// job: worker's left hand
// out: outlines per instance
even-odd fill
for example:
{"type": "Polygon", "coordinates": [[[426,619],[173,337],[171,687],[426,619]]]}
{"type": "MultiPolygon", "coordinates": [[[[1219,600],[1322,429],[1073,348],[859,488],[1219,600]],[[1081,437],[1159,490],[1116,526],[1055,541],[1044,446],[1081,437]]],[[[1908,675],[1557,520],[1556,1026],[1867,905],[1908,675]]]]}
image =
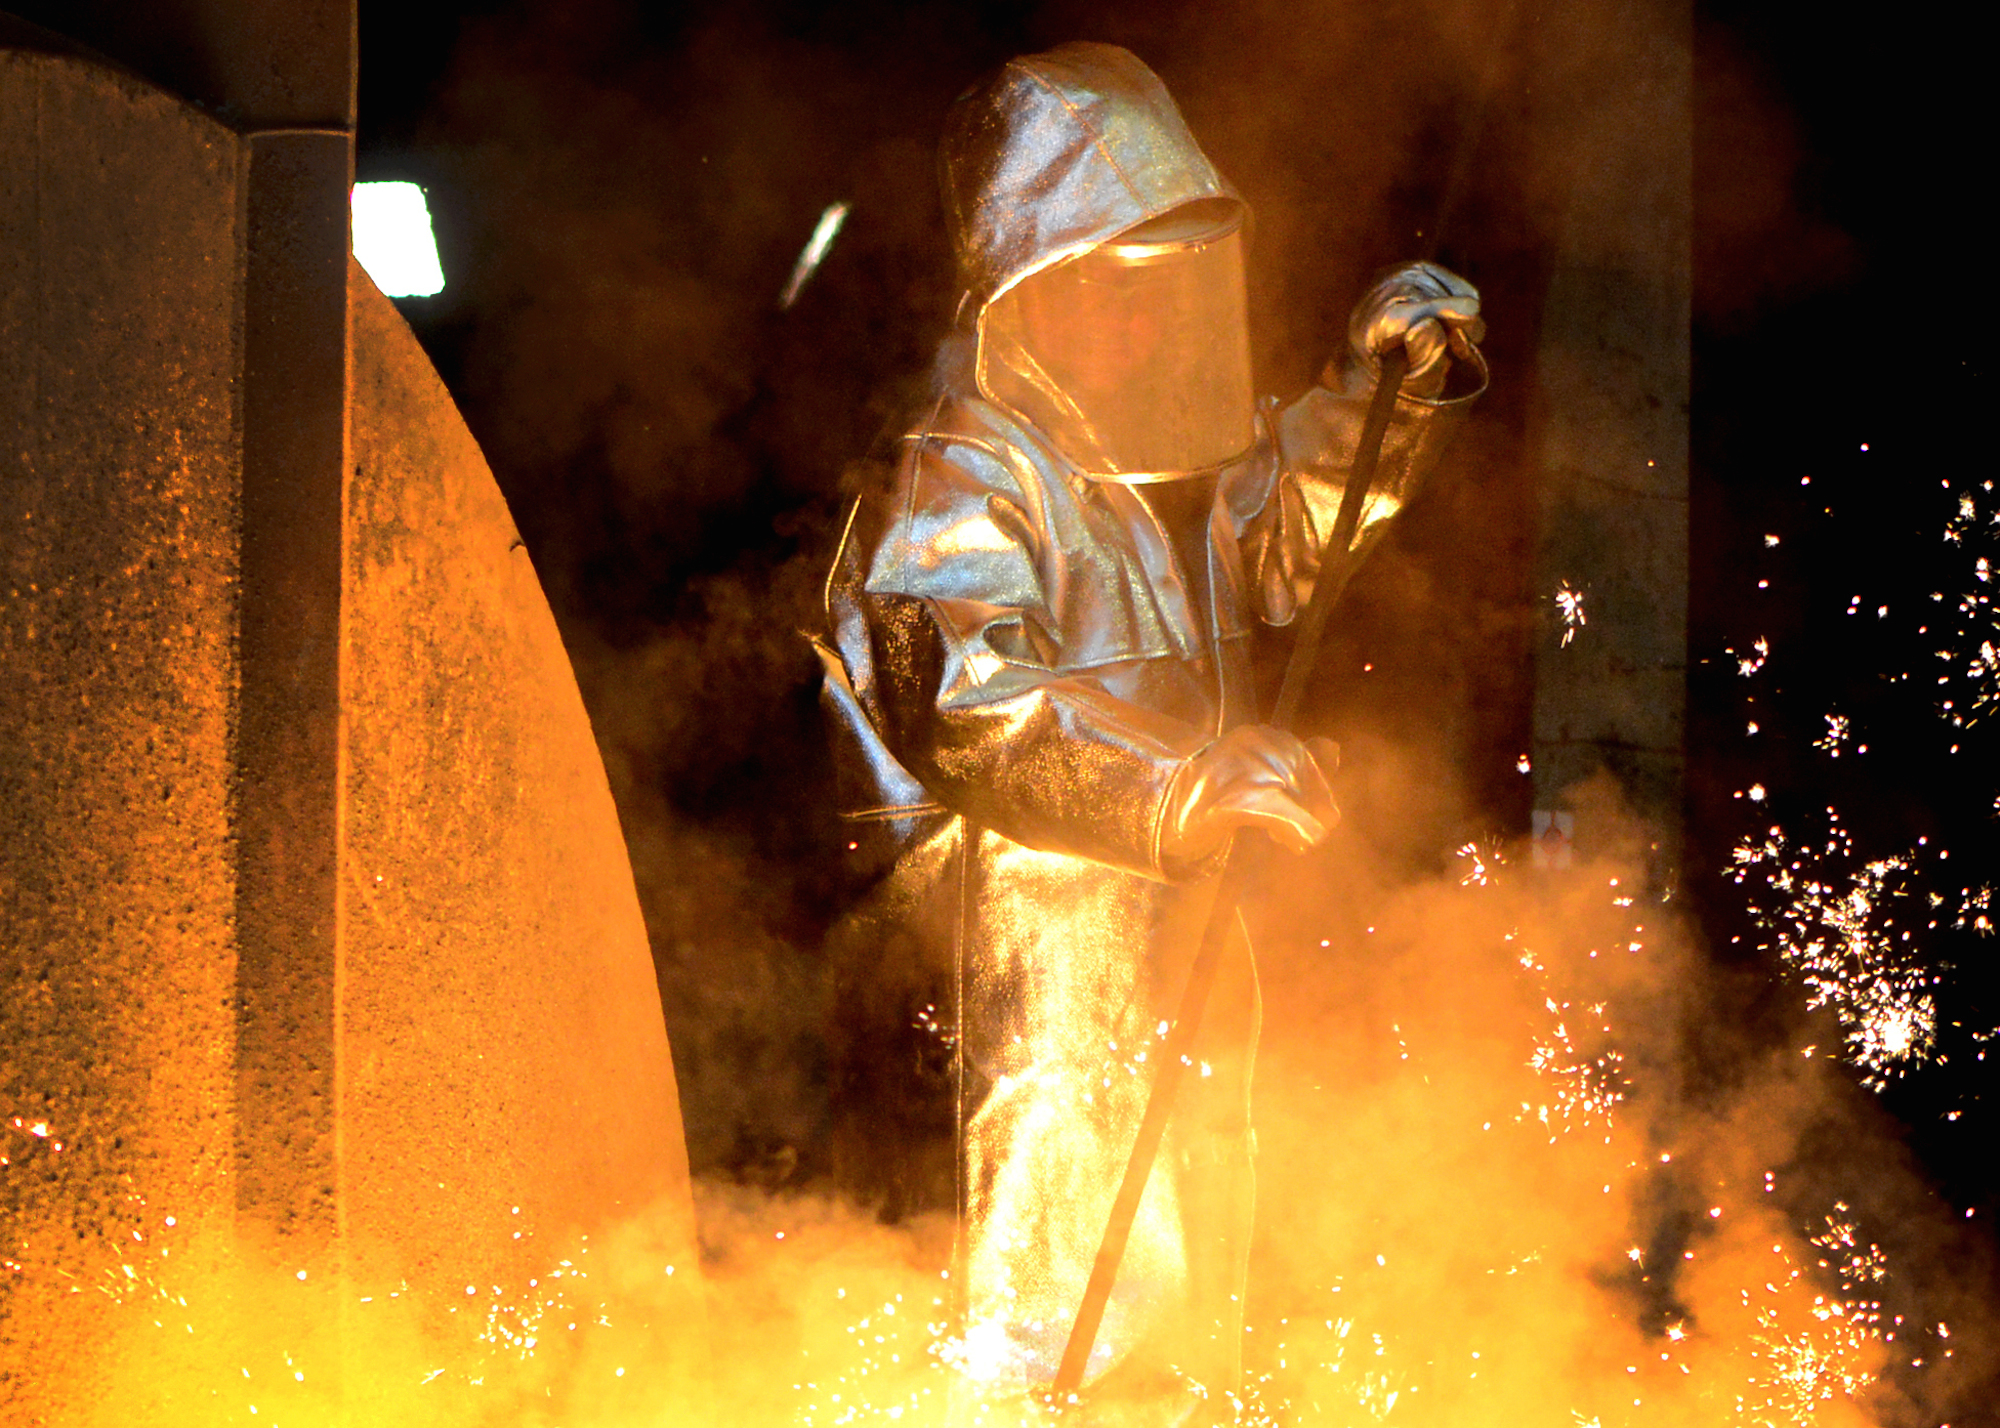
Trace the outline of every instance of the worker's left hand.
{"type": "Polygon", "coordinates": [[[1472,361],[1474,347],[1485,336],[1478,292],[1469,282],[1437,264],[1419,261],[1400,268],[1380,278],[1354,310],[1349,324],[1349,340],[1354,353],[1372,373],[1379,374],[1379,357],[1400,342],[1406,347],[1410,363],[1402,387],[1414,396],[1435,397],[1442,394],[1449,365],[1448,353],[1472,361]]]}
{"type": "Polygon", "coordinates": [[[1339,761],[1338,746],[1324,737],[1304,742],[1285,730],[1263,725],[1242,725],[1230,730],[1185,761],[1171,789],[1162,822],[1161,845],[1163,863],[1171,869],[1190,869],[1219,849],[1237,827],[1259,827],[1285,848],[1300,853],[1322,842],[1340,818],[1328,782],[1339,761]]]}

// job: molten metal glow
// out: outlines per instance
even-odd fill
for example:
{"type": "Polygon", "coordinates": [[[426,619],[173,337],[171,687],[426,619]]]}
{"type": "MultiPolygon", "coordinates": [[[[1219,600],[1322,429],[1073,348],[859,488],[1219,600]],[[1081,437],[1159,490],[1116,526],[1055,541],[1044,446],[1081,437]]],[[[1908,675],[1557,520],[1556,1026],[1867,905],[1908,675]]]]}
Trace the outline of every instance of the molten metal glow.
{"type": "MultiPolygon", "coordinates": [[[[1845,1424],[1898,1330],[1878,1304],[1888,1260],[1843,1203],[1810,1235],[1774,1212],[1774,1172],[1728,1189],[1703,1176],[1701,1228],[1682,1243],[1634,1242],[1630,1215],[1664,1166],[1703,1163],[1700,1143],[1659,1150],[1625,1057],[1619,998],[1673,983],[1658,955],[1658,903],[1626,874],[1594,865],[1523,879],[1493,849],[1466,850],[1477,876],[1445,879],[1368,926],[1370,960],[1400,925],[1410,953],[1376,989],[1394,985],[1458,937],[1455,983],[1406,1003],[1417,1018],[1383,1022],[1390,1069],[1316,1104],[1326,1163],[1266,1166],[1270,1227],[1298,1292],[1264,1299],[1245,1327],[1245,1387],[1213,1405],[1237,1428],[1354,1428],[1360,1424],[1595,1423],[1615,1428],[1845,1424]],[[1647,1330],[1602,1297],[1605,1285],[1660,1283],[1674,1275],[1675,1311],[1647,1330]],[[1469,1043],[1447,1029],[1468,1014],[1480,1028],[1469,1043]]],[[[175,1345],[205,1374],[189,1422],[337,1423],[339,1395],[361,1392],[374,1421],[569,1423],[581,1428],[730,1424],[734,1428],[1028,1428],[1061,1423],[1018,1389],[1041,1350],[1034,1318],[1011,1306],[1045,1289],[1008,1271],[1041,1262],[993,1221],[988,1278],[963,1321],[948,1226],[926,1223],[894,1233],[824,1203],[710,1187],[701,1201],[711,1337],[725,1347],[714,1386],[693,1391],[665,1354],[690,1338],[677,1268],[612,1235],[550,1249],[539,1274],[511,1284],[467,1279],[427,1298],[398,1283],[365,1287],[273,1265],[264,1284],[206,1280],[183,1267],[186,1232],[145,1207],[121,1259],[87,1284],[130,1322],[133,1375],[148,1375],[175,1345]],[[324,1328],[338,1317],[364,1346],[371,1380],[340,1390],[324,1328]]],[[[1020,1068],[1027,1108],[1048,1112],[1143,1087],[1161,1027],[1149,1021],[1093,1048],[1032,1024],[1023,1039],[1053,1038],[1020,1068]],[[1088,1059],[1087,1078],[1046,1061],[1054,1051],[1088,1059]]],[[[1085,1176],[1004,1188],[1044,1215],[1079,1188],[1092,1231],[1103,1200],[1085,1176]]],[[[25,1116],[9,1128],[15,1155],[53,1156],[52,1124],[25,1116]]],[[[533,1240],[534,1229],[512,1213],[483,1232],[533,1240]]],[[[1097,1154],[1087,1142],[1073,1169],[1094,1172],[1097,1154]]],[[[1303,1093],[1278,1073],[1273,1098],[1303,1093]]],[[[1183,1397],[1218,1396],[1183,1377],[1183,1397]]],[[[1921,1331],[1950,1353],[1945,1327],[1921,1331]]]]}

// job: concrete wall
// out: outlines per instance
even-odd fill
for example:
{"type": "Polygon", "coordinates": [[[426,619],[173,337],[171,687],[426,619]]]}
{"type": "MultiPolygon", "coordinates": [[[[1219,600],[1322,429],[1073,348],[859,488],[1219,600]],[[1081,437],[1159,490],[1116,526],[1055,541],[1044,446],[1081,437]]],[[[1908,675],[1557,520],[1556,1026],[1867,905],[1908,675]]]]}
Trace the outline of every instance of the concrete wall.
{"type": "MultiPolygon", "coordinates": [[[[337,630],[338,716],[324,826],[287,827],[263,807],[259,835],[337,850],[328,963],[316,943],[265,947],[255,1007],[244,982],[243,928],[281,928],[245,878],[244,609],[286,585],[245,586],[243,549],[257,464],[244,461],[249,142],[177,100],[86,60],[0,49],[0,1156],[0,1422],[161,1421],[105,1395],[132,1377],[126,1331],[165,1312],[213,1328],[227,1305],[156,1306],[191,1265],[285,1257],[350,1297],[373,1282],[462,1295],[464,1283],[520,1284],[593,1235],[647,1211],[649,1252],[694,1266],[686,1167],[671,1064],[640,913],[602,766],[552,618],[492,477],[433,371],[393,307],[351,266],[347,299],[350,380],[335,610],[292,610],[300,623],[337,630]],[[330,992],[330,1020],[279,997],[290,976],[330,992]],[[325,1205],[334,1243],[289,1234],[325,1205]],[[246,1086],[264,1119],[246,1138],[246,1086]]],[[[338,1323],[314,1372],[342,1373],[338,1323]]]]}
{"type": "MultiPolygon", "coordinates": [[[[1536,370],[1540,411],[1532,441],[1539,501],[1535,591],[1545,610],[1535,652],[1532,762],[1536,810],[1571,812],[1577,785],[1602,770],[1657,831],[1656,867],[1665,876],[1677,861],[1686,711],[1693,90],[1692,14],[1685,0],[1649,0],[1628,6],[1561,0],[1536,23],[1533,94],[1561,96],[1562,110],[1536,115],[1547,164],[1567,190],[1543,314],[1536,370]],[[1552,594],[1564,583],[1583,592],[1586,623],[1567,644],[1552,594]]],[[[1597,837],[1586,805],[1574,834],[1585,845],[1597,837]]]]}

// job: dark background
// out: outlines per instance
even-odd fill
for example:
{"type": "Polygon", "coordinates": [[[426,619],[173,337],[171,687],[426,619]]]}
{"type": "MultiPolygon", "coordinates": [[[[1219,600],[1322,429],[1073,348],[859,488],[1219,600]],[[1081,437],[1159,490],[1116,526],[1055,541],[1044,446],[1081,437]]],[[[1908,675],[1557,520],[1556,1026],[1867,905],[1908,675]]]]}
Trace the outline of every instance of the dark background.
{"type": "MultiPolygon", "coordinates": [[[[1002,58],[1074,37],[1126,43],[1160,71],[1210,152],[1257,209],[1252,300],[1265,388],[1295,393],[1338,342],[1348,304],[1375,267],[1431,248],[1486,293],[1497,382],[1454,465],[1349,597],[1318,704],[1333,733],[1389,727],[1450,759],[1466,790],[1404,829],[1361,829],[1419,865],[1469,836],[1525,832],[1530,640],[1548,595],[1533,587],[1530,494],[1521,457],[1533,419],[1532,362],[1566,156],[1534,88],[1535,6],[701,4],[659,10],[617,0],[424,7],[362,4],[359,178],[412,178],[428,188],[449,285],[441,297],[400,302],[493,463],[569,642],[624,816],[661,977],[696,1171],[798,1185],[822,1175],[826,1115],[817,948],[843,897],[810,657],[795,630],[812,627],[845,491],[919,385],[954,298],[934,183],[934,139],[949,99],[1002,58]],[[776,298],[821,209],[852,202],[847,228],[792,310],[776,298]]],[[[1919,866],[1920,893],[1990,878],[2000,769],[1984,729],[1953,732],[1935,710],[1934,643],[1915,632],[1930,592],[1967,584],[1941,534],[1959,483],[1993,468],[1975,429],[1987,369],[1973,52],[1909,18],[1716,0],[1697,15],[1695,369],[1687,890],[1731,998],[1718,1014],[1775,1041],[1803,1015],[1801,988],[1776,973],[1724,868],[1736,843],[1776,819],[1804,833],[1834,805],[1864,859],[1903,851],[1922,835],[1958,861],[1919,866]],[[1848,715],[1867,755],[1814,748],[1829,711],[1848,715]],[[1774,654],[1753,682],[1724,653],[1762,635],[1774,654]]],[[[1988,941],[1927,932],[1944,1017],[1943,1055],[1881,1096],[1953,1207],[1996,1210],[1987,1068],[1972,1037],[2000,1023],[1988,941]]]]}
{"type": "MultiPolygon", "coordinates": [[[[1984,430],[1992,365],[1984,327],[1931,304],[1992,247],[1966,183],[1980,169],[1971,58],[1911,19],[1874,15],[1832,25],[1797,5],[1706,5],[1699,60],[1688,830],[1691,886],[1717,960],[1746,970],[1744,1021],[1768,1026],[1794,1015],[1798,987],[1769,973],[1744,914],[1744,890],[1717,875],[1737,842],[1777,821],[1797,838],[1819,837],[1831,811],[1854,836],[1855,856],[1838,868],[1918,849],[1909,903],[1994,880],[2000,756],[1991,725],[1954,729],[1938,703],[1968,691],[1937,652],[1954,645],[1933,592],[1952,602],[1978,587],[1969,569],[1994,540],[1948,546],[1942,532],[1961,495],[1997,474],[1984,430]],[[1771,196],[1747,189],[1731,155],[1752,137],[1766,115],[1793,159],[1788,243],[1756,231],[1771,196]],[[1774,654],[1756,679],[1741,678],[1727,648],[1745,650],[1764,635],[1774,654]],[[1854,732],[1838,759],[1816,745],[1833,713],[1849,718],[1854,732]],[[1738,796],[1755,781],[1770,790],[1765,812],[1738,796]]],[[[1932,932],[1908,904],[1894,910],[1939,979],[1939,1058],[1881,1093],[1946,1200],[1991,1216],[2000,1184],[1986,1043],[2000,1019],[1992,940],[1942,924],[1932,932]]]]}

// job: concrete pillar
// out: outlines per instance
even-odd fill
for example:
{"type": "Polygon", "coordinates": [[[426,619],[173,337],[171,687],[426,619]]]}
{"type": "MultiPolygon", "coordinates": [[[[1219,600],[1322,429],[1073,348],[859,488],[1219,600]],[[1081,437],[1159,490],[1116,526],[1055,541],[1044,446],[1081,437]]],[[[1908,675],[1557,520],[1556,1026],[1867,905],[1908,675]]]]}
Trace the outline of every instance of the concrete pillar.
{"type": "Polygon", "coordinates": [[[347,194],[351,186],[352,138],[350,130],[253,132],[244,144],[245,228],[242,413],[243,464],[237,810],[238,888],[237,1193],[239,1208],[294,1240],[297,1254],[326,1249],[337,1239],[336,1010],[340,958],[338,882],[342,501],[348,398],[347,194]]]}
{"type": "Polygon", "coordinates": [[[1692,181],[1692,15],[1687,0],[1615,5],[1599,0],[1557,0],[1537,16],[1530,92],[1544,169],[1563,196],[1536,364],[1539,408],[1530,441],[1539,497],[1534,589],[1544,612],[1535,649],[1532,763],[1538,860],[1562,859],[1565,833],[1586,850],[1605,835],[1576,791],[1593,773],[1609,772],[1628,803],[1649,821],[1655,873],[1668,876],[1678,859],[1686,700],[1692,181]],[[1582,626],[1566,622],[1554,596],[1563,587],[1582,593],[1582,626]]]}

